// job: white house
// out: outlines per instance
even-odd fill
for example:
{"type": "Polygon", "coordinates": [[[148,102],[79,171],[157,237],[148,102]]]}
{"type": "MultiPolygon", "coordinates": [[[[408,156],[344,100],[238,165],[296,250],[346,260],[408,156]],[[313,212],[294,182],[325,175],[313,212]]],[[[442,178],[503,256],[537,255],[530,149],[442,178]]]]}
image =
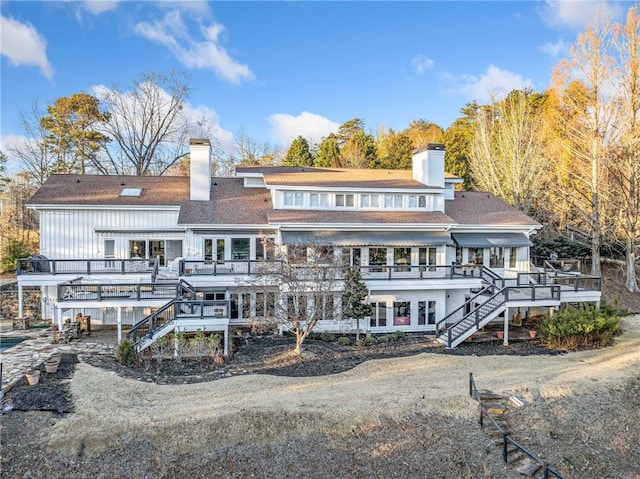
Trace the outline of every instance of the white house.
{"type": "MultiPolygon", "coordinates": [[[[444,172],[444,145],[431,144],[414,152],[412,170],[238,166],[235,177],[212,178],[210,142],[206,140],[191,140],[191,177],[155,177],[72,175],[52,175],[28,203],[40,216],[40,256],[19,262],[18,279],[20,295],[24,287],[41,287],[43,316],[61,325],[78,312],[91,316],[93,324],[117,325],[119,339],[124,327],[141,348],[173,329],[222,331],[273,314],[272,305],[284,293],[276,287],[270,294],[250,287],[250,280],[281,252],[291,262],[306,263],[320,249],[333,257],[333,266],[360,268],[374,312],[363,329],[376,333],[398,330],[436,334],[451,348],[491,320],[509,319],[510,309],[534,306],[557,307],[561,302],[600,301],[599,283],[592,285],[575,275],[550,275],[530,270],[529,254],[530,238],[541,225],[488,193],[453,191],[460,179],[444,172]]],[[[332,306],[318,328],[324,330],[354,330],[355,324],[340,321],[341,292],[329,291],[332,306]]]]}

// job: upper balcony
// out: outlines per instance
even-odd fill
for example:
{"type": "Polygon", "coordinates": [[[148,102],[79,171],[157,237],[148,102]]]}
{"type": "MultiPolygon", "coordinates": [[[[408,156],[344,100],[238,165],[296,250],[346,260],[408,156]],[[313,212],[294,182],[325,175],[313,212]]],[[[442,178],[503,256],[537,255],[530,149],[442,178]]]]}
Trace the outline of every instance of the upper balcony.
{"type": "Polygon", "coordinates": [[[154,279],[158,272],[158,264],[156,258],[143,259],[139,258],[121,259],[49,259],[43,256],[39,255],[34,257],[19,259],[16,272],[17,276],[24,275],[102,275],[138,275],[149,274],[154,279]]]}

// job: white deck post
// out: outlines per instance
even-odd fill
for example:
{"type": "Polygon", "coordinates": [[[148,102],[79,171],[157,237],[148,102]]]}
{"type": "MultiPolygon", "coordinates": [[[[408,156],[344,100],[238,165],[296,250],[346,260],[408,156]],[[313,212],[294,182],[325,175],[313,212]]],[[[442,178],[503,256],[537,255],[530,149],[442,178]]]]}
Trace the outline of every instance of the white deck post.
{"type": "Polygon", "coordinates": [[[19,282],[18,284],[18,319],[22,319],[23,317],[23,287],[19,282]]]}
{"type": "Polygon", "coordinates": [[[229,332],[228,328],[223,332],[224,338],[224,343],[223,341],[224,348],[223,353],[224,357],[228,357],[229,336],[229,332]]]}
{"type": "Polygon", "coordinates": [[[117,310],[117,340],[119,344],[122,340],[122,307],[118,307],[117,310]]]}
{"type": "Polygon", "coordinates": [[[504,320],[504,339],[503,344],[504,346],[508,346],[509,336],[508,338],[509,332],[509,328],[510,308],[507,307],[505,311],[504,320]]]}

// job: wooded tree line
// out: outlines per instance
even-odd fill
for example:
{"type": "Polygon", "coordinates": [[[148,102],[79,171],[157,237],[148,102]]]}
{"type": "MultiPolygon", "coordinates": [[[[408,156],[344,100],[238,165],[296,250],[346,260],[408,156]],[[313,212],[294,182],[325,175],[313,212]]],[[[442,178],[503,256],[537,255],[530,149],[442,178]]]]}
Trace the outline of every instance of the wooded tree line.
{"type": "MultiPolygon", "coordinates": [[[[464,188],[491,192],[555,230],[570,226],[584,232],[591,246],[592,272],[599,276],[602,245],[618,245],[625,255],[626,285],[631,292],[638,289],[635,275],[640,223],[640,132],[638,122],[640,106],[640,21],[636,6],[629,8],[624,22],[617,23],[598,17],[575,39],[566,58],[555,66],[550,88],[542,93],[529,90],[513,91],[504,98],[483,106],[473,102],[462,107],[460,116],[446,129],[420,118],[401,131],[385,128],[367,132],[364,118],[350,119],[315,145],[300,136],[285,148],[266,142],[258,142],[243,131],[237,132],[232,153],[215,150],[213,174],[230,175],[237,164],[406,169],[411,167],[411,151],[430,142],[446,144],[446,170],[464,179],[464,188]]],[[[166,75],[154,72],[140,76],[127,91],[116,87],[102,89],[94,96],[82,93],[60,98],[42,112],[37,105],[23,119],[22,128],[28,144],[8,153],[20,161],[23,171],[9,179],[1,168],[3,197],[19,196],[38,187],[51,173],[82,173],[155,175],[188,173],[188,137],[215,137],[215,130],[205,119],[195,120],[184,112],[189,93],[188,77],[176,71],[166,75]]],[[[2,234],[14,238],[30,227],[29,214],[12,212],[10,222],[3,207],[2,234]]]]}

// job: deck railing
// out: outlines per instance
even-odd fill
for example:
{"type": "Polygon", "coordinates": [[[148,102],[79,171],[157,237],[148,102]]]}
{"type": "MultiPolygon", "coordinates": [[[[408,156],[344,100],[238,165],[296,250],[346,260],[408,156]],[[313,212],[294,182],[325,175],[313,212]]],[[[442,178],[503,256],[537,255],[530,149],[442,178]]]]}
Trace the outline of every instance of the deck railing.
{"type": "Polygon", "coordinates": [[[32,274],[72,274],[85,275],[108,274],[151,274],[154,278],[157,273],[158,267],[157,259],[153,258],[145,259],[138,258],[124,259],[50,259],[41,256],[37,257],[18,259],[16,275],[32,274]]]}
{"type": "MultiPolygon", "coordinates": [[[[477,265],[383,265],[349,266],[327,264],[319,266],[327,271],[327,276],[339,279],[348,268],[359,269],[363,280],[382,280],[415,279],[421,280],[434,279],[458,279],[481,278],[483,273],[481,266],[477,265]]],[[[180,277],[207,276],[268,275],[277,275],[283,273],[283,263],[279,261],[258,261],[254,260],[236,261],[219,261],[185,260],[180,262],[178,273],[180,277]]],[[[291,265],[291,269],[306,269],[308,265],[291,265]]]]}
{"type": "Polygon", "coordinates": [[[57,285],[57,298],[58,302],[80,301],[101,301],[131,299],[136,301],[147,300],[169,300],[178,297],[180,287],[179,283],[110,283],[106,284],[79,282],[68,282],[57,285]]]}

